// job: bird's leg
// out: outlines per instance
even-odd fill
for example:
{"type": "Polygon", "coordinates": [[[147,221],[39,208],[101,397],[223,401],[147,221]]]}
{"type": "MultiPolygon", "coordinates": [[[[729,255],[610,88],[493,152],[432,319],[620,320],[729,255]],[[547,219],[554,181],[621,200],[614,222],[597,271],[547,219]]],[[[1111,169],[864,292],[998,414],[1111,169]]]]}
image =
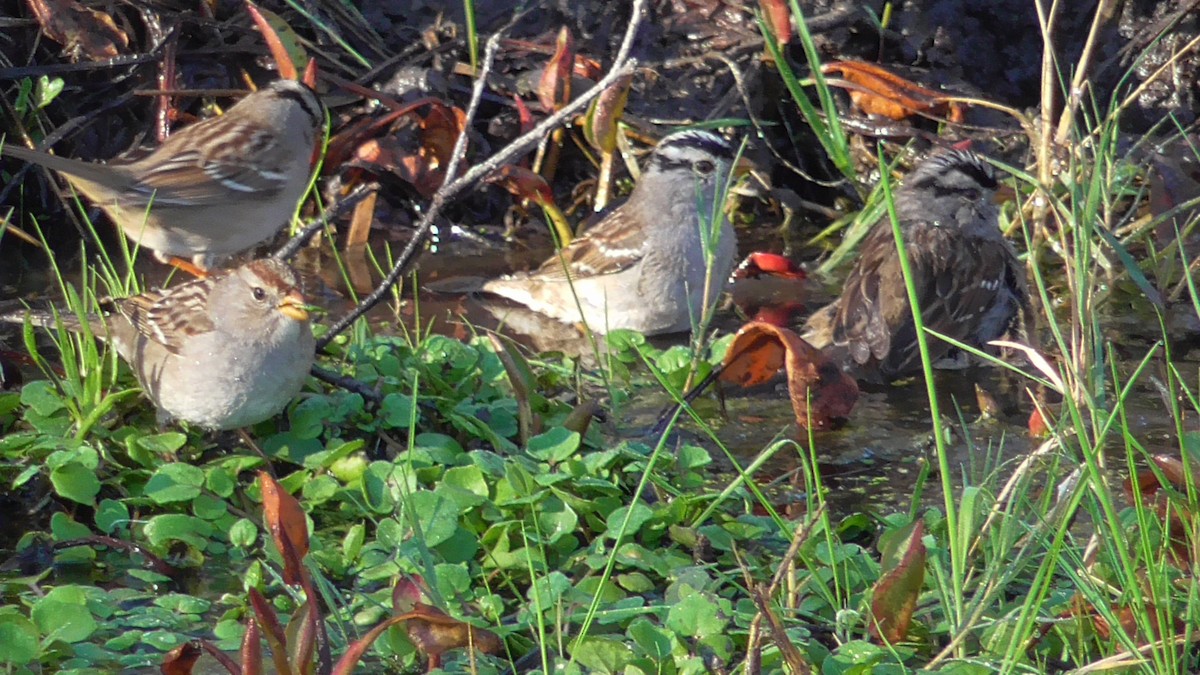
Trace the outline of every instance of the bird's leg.
{"type": "Polygon", "coordinates": [[[206,278],[210,275],[206,269],[194,263],[175,256],[168,256],[164,262],[197,278],[206,278]]]}

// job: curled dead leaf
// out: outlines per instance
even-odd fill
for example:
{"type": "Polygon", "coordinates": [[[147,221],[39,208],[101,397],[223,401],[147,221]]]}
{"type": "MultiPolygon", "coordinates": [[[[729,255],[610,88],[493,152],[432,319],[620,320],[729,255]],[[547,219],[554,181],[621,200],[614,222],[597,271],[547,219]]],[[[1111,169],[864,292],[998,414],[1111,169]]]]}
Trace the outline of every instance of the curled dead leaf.
{"type": "Polygon", "coordinates": [[[874,64],[852,60],[832,62],[822,66],[822,74],[840,73],[843,81],[829,80],[831,85],[840,86],[848,90],[852,103],[864,113],[894,120],[903,120],[915,114],[926,116],[941,117],[952,123],[963,123],[966,106],[952,100],[945,94],[923,87],[874,64]]]}
{"type": "Polygon", "coordinates": [[[128,36],[118,28],[110,15],[85,7],[74,0],[27,0],[32,14],[46,36],[64,46],[64,50],[73,60],[82,56],[92,61],[100,61],[114,58],[128,50],[128,36]]]}
{"type": "Polygon", "coordinates": [[[418,649],[429,658],[430,669],[440,665],[441,655],[450,650],[470,647],[489,654],[498,654],[504,644],[496,634],[451,617],[435,607],[417,602],[413,610],[403,616],[407,619],[406,630],[409,638],[418,649]]]}
{"type": "Polygon", "coordinates": [[[584,131],[589,144],[602,153],[613,153],[616,147],[620,120],[624,112],[633,76],[629,74],[619,79],[606,89],[593,101],[585,118],[584,131]]]}
{"type": "Polygon", "coordinates": [[[272,11],[258,8],[254,3],[247,1],[246,7],[254,22],[262,34],[265,42],[274,59],[281,78],[294,80],[299,79],[299,70],[296,64],[305,64],[307,70],[309,60],[298,35],[282,17],[272,11]]]}
{"type": "Polygon", "coordinates": [[[1182,569],[1190,569],[1194,547],[1192,523],[1195,505],[1188,501],[1187,496],[1189,479],[1192,485],[1200,484],[1200,464],[1192,463],[1188,466],[1177,456],[1161,454],[1150,457],[1158,472],[1143,468],[1136,476],[1123,480],[1123,491],[1131,502],[1137,497],[1142,501],[1149,504],[1162,522],[1163,532],[1168,539],[1172,554],[1171,561],[1182,569]]]}
{"type": "Polygon", "coordinates": [[[792,37],[792,29],[790,9],[787,0],[759,0],[759,4],[763,18],[776,42],[781,47],[789,43],[792,37]]]}
{"type": "Polygon", "coordinates": [[[744,387],[756,386],[767,382],[783,367],[786,373],[789,393],[797,422],[802,428],[829,429],[836,419],[846,417],[854,407],[859,393],[857,382],[828,357],[788,329],[762,322],[751,322],[740,328],[728,350],[720,376],[720,380],[744,387]]]}
{"type": "Polygon", "coordinates": [[[570,100],[572,74],[574,63],[574,41],[569,29],[564,25],[559,32],[554,53],[542,74],[537,89],[538,99],[544,110],[555,111],[570,100]]]}
{"type": "Polygon", "coordinates": [[[202,654],[201,648],[197,642],[190,641],[170,651],[165,657],[160,667],[160,672],[164,675],[191,675],[194,664],[202,654]]]}
{"type": "Polygon", "coordinates": [[[549,185],[543,177],[530,169],[514,165],[503,165],[486,177],[485,182],[498,185],[519,199],[527,199],[539,204],[554,203],[553,193],[549,185]]]}

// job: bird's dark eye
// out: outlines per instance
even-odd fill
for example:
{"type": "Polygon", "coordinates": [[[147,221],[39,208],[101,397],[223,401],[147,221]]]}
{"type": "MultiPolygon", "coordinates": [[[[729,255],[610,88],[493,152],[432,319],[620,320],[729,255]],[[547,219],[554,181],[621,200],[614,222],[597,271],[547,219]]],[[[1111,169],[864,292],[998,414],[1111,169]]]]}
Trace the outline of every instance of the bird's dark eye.
{"type": "Polygon", "coordinates": [[[702,176],[707,176],[713,173],[716,167],[714,162],[707,160],[699,160],[694,165],[695,171],[702,176]]]}
{"type": "Polygon", "coordinates": [[[259,302],[263,302],[267,299],[267,294],[263,288],[259,287],[255,287],[252,289],[252,293],[255,300],[259,302]]]}

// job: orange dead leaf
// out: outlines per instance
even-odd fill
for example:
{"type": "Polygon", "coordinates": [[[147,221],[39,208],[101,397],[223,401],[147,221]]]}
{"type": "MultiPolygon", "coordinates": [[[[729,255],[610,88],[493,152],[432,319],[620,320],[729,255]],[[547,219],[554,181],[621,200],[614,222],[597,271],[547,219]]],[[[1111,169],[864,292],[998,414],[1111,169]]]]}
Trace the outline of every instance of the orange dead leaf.
{"type": "Polygon", "coordinates": [[[164,675],[191,675],[193,667],[203,651],[196,642],[190,641],[170,651],[165,657],[160,667],[160,672],[164,675]]]}
{"type": "Polygon", "coordinates": [[[950,100],[947,95],[918,85],[879,66],[861,61],[839,61],[826,64],[822,67],[823,74],[840,73],[845,82],[830,81],[830,85],[841,86],[848,90],[852,103],[864,113],[901,121],[914,114],[929,116],[943,116],[948,122],[961,123],[964,118],[964,105],[950,100]]]}
{"type": "Polygon", "coordinates": [[[126,52],[128,45],[128,36],[119,29],[109,14],[86,8],[74,0],[27,0],[32,14],[46,36],[64,46],[64,51],[74,60],[82,56],[93,61],[107,60],[126,52]]]}
{"type": "Polygon", "coordinates": [[[254,3],[247,0],[246,5],[248,12],[259,29],[275,61],[281,79],[299,80],[297,63],[308,62],[307,56],[296,33],[280,16],[268,10],[258,8],[254,3]]]}
{"type": "Polygon", "coordinates": [[[787,0],[759,0],[759,4],[763,17],[778,45],[782,46],[790,42],[792,35],[792,28],[790,11],[787,0]]]}
{"type": "MultiPolygon", "coordinates": [[[[555,47],[526,40],[514,39],[501,39],[500,44],[502,49],[508,56],[518,56],[528,54],[554,55],[555,47]]],[[[578,77],[595,81],[599,80],[603,73],[601,65],[599,61],[581,54],[575,54],[572,70],[573,74],[578,77]]]]}
{"type": "Polygon", "coordinates": [[[871,605],[872,620],[868,631],[874,638],[893,644],[906,639],[918,598],[923,585],[926,551],[923,541],[923,521],[917,520],[899,533],[899,537],[892,540],[894,545],[891,551],[885,552],[883,563],[884,571],[875,585],[871,605]]]}
{"type": "Polygon", "coordinates": [[[1192,464],[1189,470],[1179,457],[1159,454],[1151,458],[1160,473],[1148,469],[1137,472],[1135,485],[1133,479],[1126,479],[1123,483],[1124,492],[1131,502],[1135,499],[1135,490],[1143,501],[1149,503],[1162,522],[1163,532],[1168,539],[1172,554],[1171,561],[1182,569],[1190,569],[1194,547],[1194,533],[1190,524],[1193,520],[1194,505],[1189,503],[1186,498],[1188,478],[1186,474],[1190,471],[1192,484],[1200,484],[1200,465],[1192,464]],[[1163,489],[1162,479],[1166,479],[1170,489],[1163,489]]]}
{"type": "Polygon", "coordinates": [[[434,607],[417,602],[413,610],[390,618],[375,627],[359,640],[351,644],[332,670],[333,675],[349,675],[355,671],[359,661],[373,642],[389,628],[400,623],[406,623],[406,630],[410,640],[428,659],[428,672],[440,667],[442,654],[452,649],[471,647],[490,654],[498,654],[504,645],[497,635],[487,630],[475,627],[448,616],[434,607]]]}
{"type": "MultiPolygon", "coordinates": [[[[423,103],[431,108],[419,122],[419,146],[415,150],[405,146],[394,134],[366,141],[354,148],[354,158],[357,164],[371,170],[390,171],[411,184],[422,196],[431,197],[446,179],[445,172],[458,137],[466,125],[465,113],[461,109],[427,99],[423,103]]],[[[359,127],[347,132],[346,140],[339,144],[339,151],[343,151],[358,139],[379,128],[379,122],[374,122],[365,129],[359,127]]],[[[403,113],[393,112],[384,119],[393,120],[403,113]]]]}
{"type": "Polygon", "coordinates": [[[1035,408],[1030,415],[1027,425],[1030,436],[1034,438],[1041,438],[1048,434],[1049,430],[1040,409],[1035,408]]]}
{"type": "Polygon", "coordinates": [[[804,428],[824,429],[830,427],[835,419],[847,416],[854,407],[859,393],[856,381],[840,369],[836,364],[789,329],[762,322],[751,322],[739,330],[727,352],[720,377],[722,381],[747,387],[763,384],[772,378],[782,367],[787,375],[789,393],[798,424],[804,428]]]}
{"type": "Polygon", "coordinates": [[[558,36],[555,51],[543,72],[537,88],[538,99],[544,110],[555,111],[571,99],[571,80],[574,61],[574,49],[573,38],[568,28],[563,25],[558,36]]]}
{"type": "Polygon", "coordinates": [[[494,654],[501,650],[502,642],[496,634],[455,619],[435,607],[417,602],[413,611],[403,615],[407,620],[406,630],[409,638],[418,649],[429,658],[429,669],[439,667],[442,654],[453,649],[472,647],[485,653],[494,654]]]}
{"type": "Polygon", "coordinates": [[[264,515],[267,525],[284,560],[285,565],[283,577],[286,584],[301,584],[302,567],[300,561],[309,551],[309,541],[305,513],[297,500],[283,489],[276,480],[264,471],[258,472],[262,494],[264,515]]]}
{"type": "Polygon", "coordinates": [[[503,188],[519,199],[527,199],[539,204],[554,203],[553,193],[549,185],[541,175],[529,169],[513,165],[505,165],[500,167],[486,178],[485,182],[497,185],[503,188]]]}

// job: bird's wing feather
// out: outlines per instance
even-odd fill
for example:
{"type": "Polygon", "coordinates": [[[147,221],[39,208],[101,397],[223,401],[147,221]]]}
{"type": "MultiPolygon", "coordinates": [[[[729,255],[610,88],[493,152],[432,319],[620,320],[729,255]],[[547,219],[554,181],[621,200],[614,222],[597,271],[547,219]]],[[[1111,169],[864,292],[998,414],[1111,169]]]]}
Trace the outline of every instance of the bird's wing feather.
{"type": "Polygon", "coordinates": [[[593,228],[564,247],[557,255],[552,256],[533,272],[533,276],[548,281],[563,281],[569,277],[574,280],[618,273],[631,267],[645,256],[645,232],[628,218],[624,209],[618,209],[613,211],[593,228]]]}
{"type": "Polygon", "coordinates": [[[266,198],[284,188],[288,177],[279,171],[270,171],[263,168],[284,165],[283,153],[292,151],[284,147],[275,136],[257,125],[244,122],[232,123],[224,118],[215,118],[200,123],[171,138],[149,156],[132,164],[134,183],[122,202],[126,207],[206,205],[225,203],[230,199],[230,192],[252,194],[266,198]],[[218,121],[226,128],[214,139],[209,135],[218,121]],[[202,136],[214,141],[200,147],[195,141],[202,136]],[[221,143],[222,138],[229,138],[230,142],[221,143]]]}
{"type": "Polygon", "coordinates": [[[207,310],[207,300],[214,282],[211,277],[188,282],[167,290],[146,292],[138,295],[112,300],[112,304],[119,313],[126,318],[137,333],[163,346],[173,353],[179,354],[186,338],[213,331],[214,327],[207,310]]]}

